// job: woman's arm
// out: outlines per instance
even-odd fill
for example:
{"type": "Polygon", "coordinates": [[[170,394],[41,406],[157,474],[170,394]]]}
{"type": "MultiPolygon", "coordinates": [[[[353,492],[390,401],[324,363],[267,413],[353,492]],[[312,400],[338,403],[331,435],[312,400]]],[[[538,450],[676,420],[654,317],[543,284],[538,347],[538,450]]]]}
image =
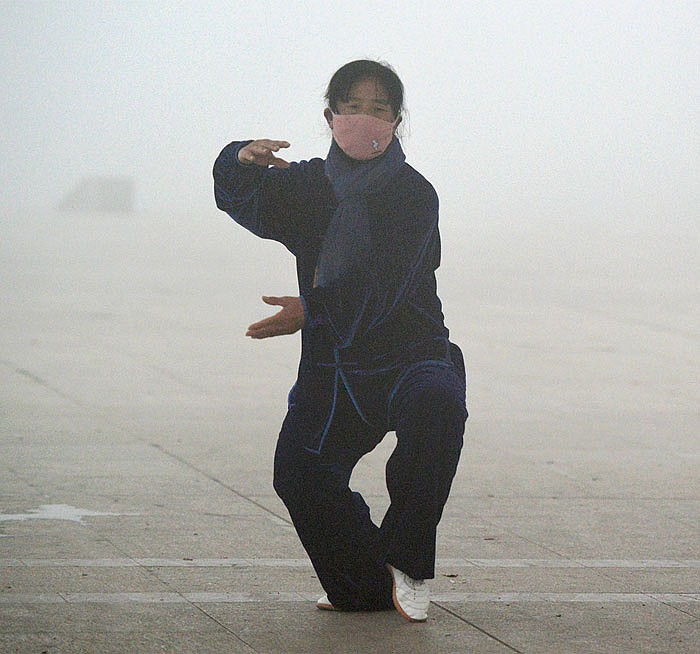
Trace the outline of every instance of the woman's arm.
{"type": "Polygon", "coordinates": [[[294,253],[302,242],[321,229],[325,229],[325,225],[319,225],[320,215],[319,204],[322,200],[321,184],[326,181],[318,173],[319,166],[311,162],[288,163],[274,154],[281,148],[288,146],[287,141],[262,140],[234,142],[223,148],[214,165],[214,191],[217,206],[228,214],[238,223],[259,237],[279,241],[294,253]]]}

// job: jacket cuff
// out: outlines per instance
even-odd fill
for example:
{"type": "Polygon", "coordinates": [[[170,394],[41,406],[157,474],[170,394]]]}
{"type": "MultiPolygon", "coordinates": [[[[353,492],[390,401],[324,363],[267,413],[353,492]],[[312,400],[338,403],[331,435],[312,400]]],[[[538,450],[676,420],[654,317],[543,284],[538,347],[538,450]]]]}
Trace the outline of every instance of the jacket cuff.
{"type": "Polygon", "coordinates": [[[300,297],[304,310],[305,324],[305,328],[314,328],[324,324],[325,307],[322,301],[317,297],[317,293],[313,292],[317,289],[313,289],[300,297]]]}
{"type": "Polygon", "coordinates": [[[234,142],[230,144],[224,149],[229,165],[238,166],[238,167],[247,168],[255,167],[255,164],[245,164],[240,161],[238,157],[238,152],[252,142],[252,140],[245,140],[247,141],[234,142]]]}

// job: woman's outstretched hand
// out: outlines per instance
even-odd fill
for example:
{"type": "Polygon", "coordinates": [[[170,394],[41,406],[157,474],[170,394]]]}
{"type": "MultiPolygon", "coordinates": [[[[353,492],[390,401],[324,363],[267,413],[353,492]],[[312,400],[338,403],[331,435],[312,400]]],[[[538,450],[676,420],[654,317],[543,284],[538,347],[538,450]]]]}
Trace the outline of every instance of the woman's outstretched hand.
{"type": "Polygon", "coordinates": [[[262,299],[266,304],[274,306],[282,306],[281,310],[272,316],[249,326],[245,335],[255,339],[260,339],[282,335],[292,334],[303,328],[305,320],[303,303],[300,298],[287,296],[277,297],[263,296],[262,299]]]}
{"type": "Polygon", "coordinates": [[[280,168],[290,168],[290,163],[276,156],[273,154],[281,149],[290,147],[289,142],[276,140],[263,139],[253,141],[241,149],[238,153],[238,158],[241,163],[249,165],[252,164],[266,167],[271,165],[280,168]]]}

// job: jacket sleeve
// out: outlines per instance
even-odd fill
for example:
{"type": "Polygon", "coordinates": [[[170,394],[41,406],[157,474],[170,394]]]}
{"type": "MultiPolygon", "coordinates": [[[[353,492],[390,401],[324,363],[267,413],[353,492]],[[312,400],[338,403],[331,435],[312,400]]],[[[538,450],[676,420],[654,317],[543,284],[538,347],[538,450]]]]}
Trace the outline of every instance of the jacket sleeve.
{"type": "Polygon", "coordinates": [[[320,201],[318,176],[310,162],[294,162],[289,169],[272,168],[242,164],[238,158],[238,151],[252,141],[242,141],[228,144],[217,158],[213,168],[215,200],[218,208],[226,212],[239,224],[261,238],[279,241],[295,254],[299,245],[326,227],[318,224],[321,213],[317,209],[320,201]]]}
{"type": "Polygon", "coordinates": [[[410,298],[418,283],[428,274],[432,274],[439,264],[438,199],[432,186],[423,179],[423,184],[413,188],[406,188],[403,194],[382,199],[381,219],[372,223],[370,263],[362,269],[355,269],[329,287],[316,287],[303,294],[307,326],[327,325],[332,327],[339,348],[348,347],[388,321],[398,306],[410,298]]]}

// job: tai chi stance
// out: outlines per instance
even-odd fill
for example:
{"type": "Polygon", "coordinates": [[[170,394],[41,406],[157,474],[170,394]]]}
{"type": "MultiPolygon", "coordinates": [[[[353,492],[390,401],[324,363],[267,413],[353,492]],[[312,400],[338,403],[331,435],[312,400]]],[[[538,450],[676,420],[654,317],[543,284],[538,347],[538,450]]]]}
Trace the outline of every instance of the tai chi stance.
{"type": "Polygon", "coordinates": [[[433,186],[407,163],[395,131],[402,118],[403,86],[395,71],[383,64],[362,59],[345,65],[334,74],[327,89],[325,116],[333,138],[327,158],[290,163],[276,155],[290,143],[268,139],[234,142],[224,148],[214,166],[216,203],[238,223],[260,237],[280,241],[296,257],[299,297],[263,297],[265,303],[282,307],[278,313],[249,327],[247,335],[258,339],[301,331],[302,349],[297,381],[291,391],[275,454],[274,486],[287,508],[326,594],[316,603],[320,609],[356,611],[396,608],[408,621],[425,621],[429,604],[428,579],[434,578],[436,531],[458,462],[467,414],[464,364],[459,348],[449,341],[436,288],[435,271],[439,264],[438,200],[433,186]],[[362,496],[348,487],[353,467],[390,432],[395,430],[398,442],[386,466],[386,481],[391,503],[380,525],[374,524],[362,496]]]}

